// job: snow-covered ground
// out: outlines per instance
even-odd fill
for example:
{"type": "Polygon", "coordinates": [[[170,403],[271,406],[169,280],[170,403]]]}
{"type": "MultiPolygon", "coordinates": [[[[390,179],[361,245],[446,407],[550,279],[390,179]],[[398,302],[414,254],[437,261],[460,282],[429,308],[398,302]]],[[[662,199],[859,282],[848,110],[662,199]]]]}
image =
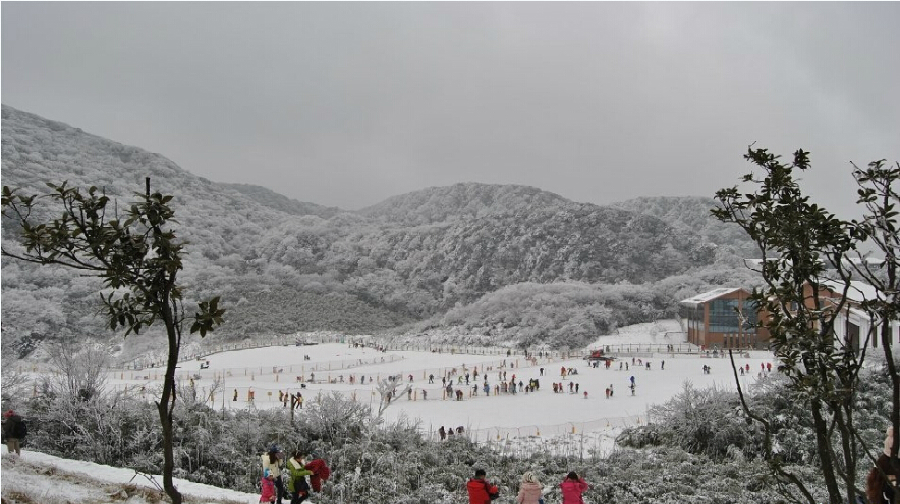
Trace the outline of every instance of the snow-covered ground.
{"type": "MultiPolygon", "coordinates": [[[[0,485],[4,502],[14,503],[19,502],[89,504],[103,504],[115,502],[130,504],[145,504],[160,502],[162,476],[138,474],[133,470],[99,465],[94,463],[63,459],[23,448],[21,455],[9,454],[4,443],[2,447],[2,470],[0,474],[0,485]],[[27,496],[28,500],[20,499],[20,495],[27,496]]],[[[186,498],[186,502],[197,504],[245,504],[258,502],[260,495],[234,491],[176,479],[176,485],[186,498]]]]}
{"type": "MultiPolygon", "coordinates": [[[[520,355],[507,356],[501,349],[490,355],[416,351],[380,351],[348,344],[288,345],[227,352],[181,363],[178,376],[184,386],[193,383],[202,397],[210,397],[215,409],[284,408],[281,393],[301,393],[307,405],[320,395],[334,391],[377,408],[380,397],[375,391],[375,383],[392,375],[402,375],[404,386],[410,382],[414,391],[396,398],[383,415],[389,420],[403,417],[419,421],[424,434],[435,436],[437,428],[463,426],[469,437],[478,441],[501,440],[530,436],[549,437],[563,434],[614,433],[624,426],[646,422],[649,405],[664,402],[682,389],[687,381],[699,388],[710,386],[734,388],[733,374],[728,358],[709,358],[695,350],[690,354],[675,320],[624,327],[617,334],[601,337],[591,348],[611,347],[617,358],[610,367],[591,368],[581,357],[582,351],[574,358],[538,357],[534,364],[520,355]],[[532,378],[540,380],[540,390],[534,393],[494,394],[494,387],[500,383],[501,372],[506,380],[527,383],[532,378]],[[462,402],[446,397],[441,378],[455,371],[453,387],[465,391],[462,402]],[[552,383],[562,383],[565,393],[552,393],[552,383]],[[573,368],[578,374],[562,377],[561,368],[573,368]],[[477,380],[472,376],[466,386],[465,373],[479,372],[477,380]],[[491,388],[491,396],[484,395],[485,376],[491,388]],[[685,352],[663,352],[667,344],[685,352]],[[634,396],[628,390],[633,376],[636,385],[634,396]],[[614,390],[611,399],[605,396],[607,386],[614,390]],[[704,364],[712,369],[708,374],[703,372],[704,364]]],[[[112,372],[109,384],[120,389],[127,388],[151,396],[161,383],[162,369],[112,372]]],[[[743,387],[751,389],[763,365],[774,363],[770,352],[756,351],[735,361],[742,366],[749,365],[749,372],[741,378],[743,387]]]]}
{"type": "MultiPolygon", "coordinates": [[[[557,451],[593,449],[612,450],[615,437],[624,427],[648,422],[648,406],[665,401],[683,389],[686,381],[699,388],[710,386],[734,388],[733,374],[727,358],[710,358],[685,342],[676,320],[666,320],[620,328],[616,334],[601,337],[588,348],[610,348],[617,359],[610,367],[591,368],[582,358],[586,351],[565,359],[556,354],[530,361],[522,355],[507,355],[505,349],[474,349],[438,352],[420,351],[381,351],[351,344],[288,345],[225,352],[181,363],[178,376],[183,386],[194,386],[216,409],[285,408],[284,394],[301,392],[307,406],[321,394],[336,392],[377,408],[381,397],[375,390],[375,383],[390,376],[402,376],[403,385],[412,384],[412,392],[395,398],[384,414],[387,421],[402,418],[417,421],[423,434],[436,439],[438,427],[463,427],[469,439],[492,443],[516,453],[535,447],[557,451]],[[495,387],[501,383],[501,372],[507,382],[513,379],[526,384],[532,378],[540,380],[541,388],[536,393],[495,394],[495,387]],[[464,390],[462,402],[447,396],[442,378],[452,374],[453,388],[464,390]],[[553,382],[562,384],[564,393],[552,393],[553,382]],[[577,370],[577,374],[561,377],[561,368],[577,370]],[[484,393],[485,376],[492,392],[488,397],[484,393]],[[636,384],[635,395],[628,390],[633,376],[636,384]],[[606,388],[613,390],[612,397],[606,398],[606,388]],[[711,367],[711,373],[703,373],[703,366],[711,367]],[[470,373],[468,386],[464,374],[470,373]]],[[[109,385],[142,393],[150,399],[161,384],[162,369],[154,368],[137,371],[116,371],[110,375],[109,385]]],[[[742,386],[750,390],[763,366],[773,362],[770,352],[757,351],[738,359],[737,363],[751,369],[742,379],[742,386]]]]}
{"type": "MultiPolygon", "coordinates": [[[[705,353],[647,352],[648,348],[670,345],[687,350],[673,320],[622,328],[617,335],[601,337],[591,348],[610,346],[624,349],[610,367],[593,368],[580,358],[542,357],[533,364],[520,355],[507,357],[504,351],[485,355],[404,351],[386,352],[344,344],[271,347],[214,354],[201,361],[182,362],[178,373],[183,385],[196,387],[203,397],[212,394],[215,407],[232,409],[285,407],[278,399],[279,392],[302,393],[308,406],[319,394],[335,391],[377,407],[379,399],[373,381],[392,375],[403,375],[404,386],[412,375],[413,395],[397,397],[385,412],[385,419],[418,419],[423,433],[435,437],[438,427],[464,427],[466,435],[479,442],[489,442],[501,449],[514,452],[538,445],[559,450],[612,449],[615,435],[625,426],[647,422],[649,406],[667,401],[689,382],[695,387],[735,388],[733,372],[727,358],[707,358],[705,353]],[[461,402],[444,397],[441,378],[455,368],[457,378],[478,369],[478,380],[471,379],[461,402]],[[504,371],[508,380],[540,379],[539,392],[494,395],[493,388],[504,371]],[[552,382],[562,383],[565,393],[552,393],[552,382]],[[484,376],[492,388],[491,396],[483,395],[484,376]],[[577,374],[561,377],[561,368],[577,369],[577,374]],[[632,375],[636,385],[634,396],[628,391],[632,375]],[[605,396],[607,386],[615,391],[610,399],[605,396]],[[469,395],[475,383],[479,384],[477,395],[469,395]],[[570,384],[578,386],[578,393],[569,393],[570,384]],[[255,394],[254,401],[247,401],[250,390],[255,394]],[[705,365],[712,369],[708,375],[702,371],[705,365]],[[302,375],[305,388],[296,379],[302,375]]],[[[26,450],[20,460],[4,455],[2,484],[4,497],[21,485],[46,485],[48,503],[67,493],[70,502],[109,502],[92,496],[128,482],[146,487],[150,481],[132,471],[63,460],[26,450]],[[93,485],[84,500],[70,497],[79,487],[46,484],[43,476],[52,465],[62,472],[76,471],[111,486],[93,485]]],[[[115,372],[110,375],[109,385],[145,393],[149,400],[161,382],[161,369],[115,372]]],[[[178,488],[206,502],[255,502],[256,496],[184,482],[178,488]]],[[[750,372],[741,377],[742,387],[751,390],[763,366],[775,363],[770,352],[756,351],[735,360],[740,366],[749,366],[750,372]]],[[[129,504],[145,502],[136,496],[129,504]]]]}

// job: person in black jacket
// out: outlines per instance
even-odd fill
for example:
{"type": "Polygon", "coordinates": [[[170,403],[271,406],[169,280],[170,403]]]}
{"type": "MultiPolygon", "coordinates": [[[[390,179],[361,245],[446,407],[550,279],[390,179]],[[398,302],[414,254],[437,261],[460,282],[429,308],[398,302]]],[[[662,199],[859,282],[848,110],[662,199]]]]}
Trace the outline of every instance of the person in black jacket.
{"type": "Polygon", "coordinates": [[[3,435],[6,440],[9,454],[14,452],[18,455],[21,455],[21,446],[27,433],[26,425],[24,420],[11,409],[4,414],[3,435]]]}

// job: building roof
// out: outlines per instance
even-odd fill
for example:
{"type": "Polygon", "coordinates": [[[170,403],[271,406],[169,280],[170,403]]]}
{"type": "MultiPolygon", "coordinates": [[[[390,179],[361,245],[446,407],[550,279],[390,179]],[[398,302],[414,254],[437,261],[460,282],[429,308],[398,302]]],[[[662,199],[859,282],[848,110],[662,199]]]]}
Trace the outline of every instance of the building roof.
{"type": "MultiPolygon", "coordinates": [[[[873,286],[864,282],[860,281],[851,280],[849,289],[847,291],[846,298],[855,303],[860,303],[866,300],[872,300],[877,299],[877,289],[873,286]]],[[[839,294],[843,291],[843,284],[839,282],[829,280],[822,283],[836,293],[839,294]]]]}
{"type": "Polygon", "coordinates": [[[680,301],[681,304],[696,306],[707,302],[722,296],[741,290],[740,287],[733,288],[731,287],[722,287],[704,293],[698,294],[690,298],[680,301]]]}

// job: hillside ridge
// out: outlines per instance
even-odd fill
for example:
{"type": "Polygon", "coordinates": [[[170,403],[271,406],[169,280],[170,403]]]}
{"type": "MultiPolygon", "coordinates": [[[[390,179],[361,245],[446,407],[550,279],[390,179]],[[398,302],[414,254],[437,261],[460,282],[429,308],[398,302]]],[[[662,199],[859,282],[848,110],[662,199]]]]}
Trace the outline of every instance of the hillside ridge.
{"type": "MultiPolygon", "coordinates": [[[[541,297],[542,286],[561,285],[576,295],[582,285],[647,285],[701,268],[714,268],[721,257],[720,247],[695,233],[633,209],[574,202],[555,194],[530,186],[465,183],[428,188],[393,197],[357,212],[296,201],[263,187],[245,184],[220,184],[192,174],[161,155],[128,146],[3,105],[3,183],[36,193],[46,191],[45,183],[68,181],[70,186],[98,186],[117,201],[130,202],[149,175],[154,190],[173,195],[178,237],[188,242],[182,279],[187,301],[221,295],[227,321],[215,336],[234,339],[304,330],[332,330],[360,334],[392,330],[419,321],[442,324],[441,315],[508,287],[527,283],[529,295],[541,297]]],[[[53,268],[43,268],[6,259],[2,260],[4,338],[10,337],[17,352],[28,353],[38,342],[76,335],[108,335],[96,314],[98,281],[53,268]]],[[[587,320],[579,337],[586,338],[622,322],[610,318],[601,301],[587,304],[572,313],[587,320]]],[[[532,340],[556,333],[567,321],[549,316],[553,330],[528,337],[532,340]]],[[[647,318],[669,312],[672,306],[656,301],[657,308],[645,310],[647,318]]],[[[530,331],[528,317],[519,317],[520,328],[513,324],[503,332],[530,331]]],[[[468,327],[481,327],[490,317],[465,322],[468,327]]],[[[15,235],[5,228],[4,240],[15,240],[15,235]]],[[[719,273],[695,278],[726,278],[719,273]]]]}

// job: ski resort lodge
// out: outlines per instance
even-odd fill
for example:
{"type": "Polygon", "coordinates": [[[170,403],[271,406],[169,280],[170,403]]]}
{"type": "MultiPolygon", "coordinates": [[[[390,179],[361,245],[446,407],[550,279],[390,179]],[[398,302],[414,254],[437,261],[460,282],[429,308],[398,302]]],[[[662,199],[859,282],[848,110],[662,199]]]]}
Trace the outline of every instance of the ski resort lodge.
{"type": "MultiPolygon", "coordinates": [[[[764,348],[768,346],[769,334],[765,328],[754,327],[759,317],[766,317],[765,312],[760,312],[748,298],[750,294],[746,289],[725,287],[706,292],[681,301],[679,313],[687,335],[687,341],[703,348],[764,348]]],[[[873,324],[868,314],[859,307],[865,299],[874,299],[875,293],[874,287],[859,281],[851,281],[846,293],[846,300],[834,323],[835,340],[847,342],[858,351],[869,336],[868,348],[880,348],[881,335],[877,320],[875,331],[870,334],[873,324]]],[[[827,305],[836,306],[842,297],[843,286],[836,284],[826,284],[818,293],[818,297],[827,305]]],[[[900,346],[900,323],[894,321],[891,325],[892,343],[900,346]]],[[[811,307],[813,295],[812,288],[807,284],[804,295],[811,307]]]]}
{"type": "Polygon", "coordinates": [[[749,300],[750,293],[746,289],[723,287],[680,301],[680,316],[687,332],[687,341],[703,348],[765,348],[768,344],[769,335],[767,329],[754,327],[757,320],[757,309],[749,300]]]}

